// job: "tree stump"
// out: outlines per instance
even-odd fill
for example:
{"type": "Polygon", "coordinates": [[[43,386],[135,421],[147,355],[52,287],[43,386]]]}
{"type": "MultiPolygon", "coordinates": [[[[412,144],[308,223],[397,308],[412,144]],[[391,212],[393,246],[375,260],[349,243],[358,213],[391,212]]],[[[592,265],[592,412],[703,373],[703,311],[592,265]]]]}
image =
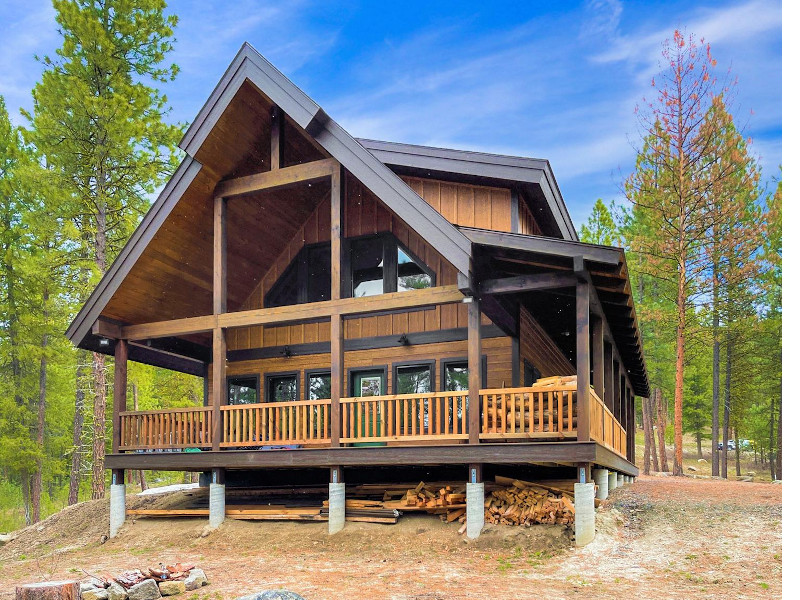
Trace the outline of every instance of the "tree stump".
{"type": "Polygon", "coordinates": [[[16,587],[16,600],[80,600],[80,587],[78,581],[58,581],[56,582],[46,582],[27,584],[16,587]]]}

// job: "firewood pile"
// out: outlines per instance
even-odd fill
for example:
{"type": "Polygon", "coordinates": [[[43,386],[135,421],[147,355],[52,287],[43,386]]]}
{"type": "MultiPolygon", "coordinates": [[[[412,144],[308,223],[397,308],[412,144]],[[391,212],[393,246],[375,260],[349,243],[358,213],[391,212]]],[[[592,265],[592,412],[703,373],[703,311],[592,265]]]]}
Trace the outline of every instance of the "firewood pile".
{"type": "Polygon", "coordinates": [[[488,396],[486,403],[486,413],[487,425],[491,431],[500,430],[511,427],[515,429],[524,429],[528,426],[536,427],[537,431],[546,432],[577,428],[577,418],[576,397],[568,392],[558,394],[554,397],[538,394],[547,392],[558,386],[566,386],[576,383],[576,376],[557,376],[539,379],[525,390],[526,392],[513,398],[506,398],[499,396],[488,396]],[[561,423],[557,423],[560,415],[561,423]]]}
{"type": "Polygon", "coordinates": [[[485,501],[485,522],[494,524],[530,526],[534,524],[559,524],[568,525],[573,524],[575,519],[574,496],[565,491],[561,491],[526,482],[514,481],[512,485],[506,488],[494,491],[485,501]]]}

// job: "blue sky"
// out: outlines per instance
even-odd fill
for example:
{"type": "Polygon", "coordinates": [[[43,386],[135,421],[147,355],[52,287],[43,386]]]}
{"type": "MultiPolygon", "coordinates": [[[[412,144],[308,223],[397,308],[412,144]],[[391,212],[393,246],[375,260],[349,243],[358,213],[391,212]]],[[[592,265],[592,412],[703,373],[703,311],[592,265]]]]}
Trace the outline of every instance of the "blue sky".
{"type": "MultiPolygon", "coordinates": [[[[649,83],[658,70],[661,46],[677,26],[709,41],[722,78],[729,67],[738,80],[735,112],[762,164],[766,181],[778,175],[782,152],[781,89],[782,54],[781,5],[779,1],[649,2],[602,0],[571,2],[343,2],[182,0],[169,2],[169,10],[180,17],[173,60],[182,68],[177,80],[165,87],[176,121],[191,121],[242,43],[248,41],[303,89],[354,136],[501,153],[549,159],[576,226],[584,222],[596,198],[619,199],[621,182],[631,170],[640,135],[634,109],[653,91],[649,83]]],[[[51,54],[60,44],[50,0],[0,3],[3,49],[0,53],[0,90],[16,123],[23,124],[18,108],[31,106],[30,91],[42,71],[33,55],[51,54]]]]}

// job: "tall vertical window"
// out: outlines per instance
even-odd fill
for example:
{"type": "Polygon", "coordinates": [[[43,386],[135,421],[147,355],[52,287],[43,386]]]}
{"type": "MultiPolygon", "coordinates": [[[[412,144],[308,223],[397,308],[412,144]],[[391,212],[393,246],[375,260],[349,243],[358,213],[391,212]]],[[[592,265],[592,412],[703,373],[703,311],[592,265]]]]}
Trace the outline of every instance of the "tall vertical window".
{"type": "Polygon", "coordinates": [[[281,276],[264,297],[264,307],[274,307],[330,300],[331,296],[331,254],[330,243],[322,243],[307,246],[302,249],[281,276]]]}
{"type": "Polygon", "coordinates": [[[361,297],[377,295],[384,293],[384,261],[383,238],[378,237],[352,241],[351,246],[352,290],[353,297],[361,297]]]}
{"type": "Polygon", "coordinates": [[[267,402],[284,402],[298,400],[297,374],[289,374],[287,375],[279,375],[267,376],[267,402]]]}
{"type": "Polygon", "coordinates": [[[331,399],[331,377],[330,372],[318,372],[316,373],[309,373],[307,381],[307,396],[309,400],[314,400],[331,399]]]}
{"type": "Polygon", "coordinates": [[[426,394],[431,392],[433,387],[432,382],[432,369],[431,365],[407,365],[405,366],[397,366],[395,372],[394,390],[396,394],[410,394],[421,393],[426,394]]]}
{"type": "Polygon", "coordinates": [[[468,363],[464,362],[451,362],[444,365],[444,391],[469,391],[469,374],[468,363]]]}

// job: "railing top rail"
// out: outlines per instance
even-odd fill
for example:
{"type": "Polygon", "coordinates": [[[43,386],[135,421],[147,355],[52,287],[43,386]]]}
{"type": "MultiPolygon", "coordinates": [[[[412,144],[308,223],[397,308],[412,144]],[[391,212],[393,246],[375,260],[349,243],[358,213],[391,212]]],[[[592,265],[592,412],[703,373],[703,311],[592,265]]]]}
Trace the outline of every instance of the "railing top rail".
{"type": "Polygon", "coordinates": [[[527,386],[503,388],[489,388],[480,390],[480,395],[489,394],[516,393],[523,393],[557,391],[576,391],[576,384],[564,384],[562,385],[534,386],[527,386]]]}
{"type": "Polygon", "coordinates": [[[438,398],[447,397],[465,397],[469,395],[468,391],[447,391],[443,392],[419,393],[405,394],[383,395],[378,396],[356,397],[340,398],[340,403],[354,403],[368,401],[398,400],[407,399],[438,398]]]}
{"type": "Polygon", "coordinates": [[[187,407],[167,409],[159,409],[140,411],[120,411],[120,416],[151,415],[174,414],[190,412],[212,411],[212,407],[208,406],[196,406],[194,407],[187,407]]]}
{"type": "Polygon", "coordinates": [[[224,405],[219,408],[223,411],[243,410],[257,408],[273,408],[305,406],[323,406],[332,404],[330,399],[322,399],[320,400],[301,400],[278,402],[256,403],[229,405],[224,405]]]}

